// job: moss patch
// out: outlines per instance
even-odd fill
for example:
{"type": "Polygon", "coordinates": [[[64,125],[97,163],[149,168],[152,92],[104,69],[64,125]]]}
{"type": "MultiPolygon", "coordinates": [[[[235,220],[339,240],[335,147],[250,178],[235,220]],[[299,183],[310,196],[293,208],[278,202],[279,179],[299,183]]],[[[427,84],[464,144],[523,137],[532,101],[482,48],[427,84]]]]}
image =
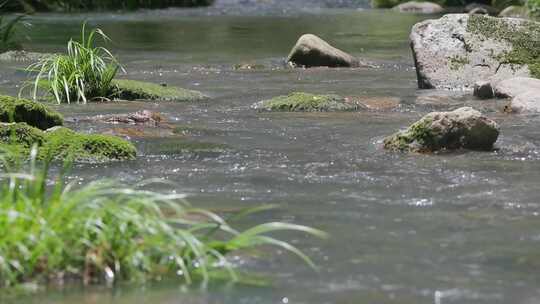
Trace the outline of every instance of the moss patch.
{"type": "Polygon", "coordinates": [[[182,139],[174,142],[165,142],[161,143],[155,147],[152,147],[158,149],[151,149],[150,153],[154,154],[167,155],[171,155],[185,153],[223,153],[230,149],[230,147],[224,144],[213,143],[203,142],[198,142],[187,140],[182,139]]]}
{"type": "Polygon", "coordinates": [[[46,142],[44,146],[44,153],[49,153],[59,159],[72,158],[77,161],[84,161],[97,162],[111,160],[125,160],[134,159],[136,155],[136,149],[131,143],[118,137],[98,134],[82,134],[63,127],[60,127],[53,130],[46,132],[46,142]]]}
{"type": "Polygon", "coordinates": [[[460,69],[465,65],[470,63],[469,59],[465,57],[459,56],[456,55],[456,56],[450,58],[449,61],[449,65],[450,69],[455,71],[460,69]]]}
{"type": "Polygon", "coordinates": [[[120,138],[112,136],[80,134],[69,129],[62,127],[55,128],[49,131],[43,131],[33,127],[25,123],[5,123],[0,125],[0,146],[6,148],[17,151],[23,155],[28,155],[31,148],[35,143],[39,148],[39,157],[42,158],[49,155],[56,159],[64,160],[69,159],[76,161],[99,162],[114,160],[121,160],[134,159],[136,155],[136,150],[132,144],[120,138]]]}
{"type": "Polygon", "coordinates": [[[433,133],[431,128],[432,120],[429,118],[425,117],[410,126],[407,130],[400,131],[384,139],[384,148],[391,150],[405,151],[424,152],[437,150],[437,141],[436,139],[438,134],[433,133]]]}
{"type": "Polygon", "coordinates": [[[343,97],[336,95],[321,95],[299,92],[295,92],[285,96],[279,96],[262,102],[255,107],[261,110],[272,111],[303,112],[339,111],[351,111],[358,110],[359,108],[358,104],[351,102],[347,102],[343,97]]]}
{"type": "Polygon", "coordinates": [[[13,97],[0,95],[0,121],[5,122],[24,122],[31,126],[44,130],[54,126],[63,125],[63,118],[61,114],[48,108],[44,105],[40,103],[24,99],[20,99],[13,97]]]}
{"type": "Polygon", "coordinates": [[[529,69],[531,76],[536,78],[540,78],[540,23],[523,20],[518,23],[514,23],[506,19],[497,18],[479,15],[471,15],[468,20],[467,31],[476,34],[481,35],[488,39],[508,42],[513,48],[511,51],[498,55],[496,59],[505,64],[527,65],[529,69]]]}
{"type": "Polygon", "coordinates": [[[126,79],[118,80],[113,80],[113,91],[110,97],[114,98],[128,100],[138,100],[161,101],[175,101],[180,102],[197,101],[209,98],[200,92],[175,87],[163,86],[157,84],[132,80],[124,80],[126,79]]]}

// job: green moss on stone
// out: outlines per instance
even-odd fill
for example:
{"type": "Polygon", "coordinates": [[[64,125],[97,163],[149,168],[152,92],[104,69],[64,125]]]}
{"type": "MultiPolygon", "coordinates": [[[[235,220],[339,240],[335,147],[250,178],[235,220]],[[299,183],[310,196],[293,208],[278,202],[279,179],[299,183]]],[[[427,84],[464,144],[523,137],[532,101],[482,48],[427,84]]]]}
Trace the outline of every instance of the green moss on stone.
{"type": "Polygon", "coordinates": [[[43,148],[44,152],[54,156],[59,159],[72,158],[77,161],[91,161],[124,160],[134,159],[136,155],[136,149],[131,143],[118,137],[98,134],[82,134],[63,127],[60,127],[46,132],[46,142],[43,148]]]}
{"type": "Polygon", "coordinates": [[[64,160],[69,159],[77,161],[85,161],[98,162],[114,160],[121,160],[134,159],[136,155],[136,150],[132,144],[120,138],[112,136],[80,134],[69,129],[62,127],[53,128],[49,131],[45,131],[32,127],[25,123],[4,123],[0,125],[0,147],[17,151],[19,155],[28,155],[31,148],[36,144],[39,148],[39,157],[42,158],[50,156],[56,159],[64,160]]]}
{"type": "Polygon", "coordinates": [[[167,101],[175,101],[180,102],[197,101],[209,98],[200,92],[169,86],[162,86],[157,84],[132,80],[127,80],[123,79],[121,80],[113,80],[113,92],[110,97],[115,98],[129,100],[167,101]]]}
{"type": "Polygon", "coordinates": [[[424,118],[416,122],[406,129],[407,130],[400,131],[384,139],[384,149],[403,151],[421,151],[428,150],[430,151],[437,150],[437,138],[438,134],[434,133],[431,127],[432,119],[428,117],[424,117],[424,118]]]}
{"type": "Polygon", "coordinates": [[[198,142],[187,140],[180,140],[173,142],[165,142],[157,145],[151,149],[150,153],[164,155],[171,155],[183,153],[221,153],[225,152],[230,149],[228,145],[223,144],[203,142],[198,142]]]}
{"type": "Polygon", "coordinates": [[[513,24],[508,19],[504,19],[480,15],[470,15],[466,31],[484,36],[486,39],[490,39],[507,42],[512,46],[512,50],[499,55],[497,59],[503,64],[527,65],[529,69],[531,76],[536,78],[540,78],[540,23],[532,21],[523,20],[518,24],[513,24]]]}
{"type": "Polygon", "coordinates": [[[358,110],[359,107],[357,103],[347,102],[343,97],[336,95],[321,95],[299,92],[295,92],[285,96],[279,96],[263,102],[257,107],[263,110],[272,111],[304,112],[336,111],[351,111],[358,110]]]}
{"type": "Polygon", "coordinates": [[[24,122],[31,126],[44,130],[54,126],[63,125],[63,118],[61,114],[48,108],[44,105],[40,103],[24,99],[20,99],[8,96],[0,95],[0,122],[24,122]]]}
{"type": "Polygon", "coordinates": [[[460,69],[465,65],[470,63],[469,59],[465,57],[459,56],[456,55],[456,56],[450,58],[449,61],[449,65],[450,69],[455,71],[460,69]]]}

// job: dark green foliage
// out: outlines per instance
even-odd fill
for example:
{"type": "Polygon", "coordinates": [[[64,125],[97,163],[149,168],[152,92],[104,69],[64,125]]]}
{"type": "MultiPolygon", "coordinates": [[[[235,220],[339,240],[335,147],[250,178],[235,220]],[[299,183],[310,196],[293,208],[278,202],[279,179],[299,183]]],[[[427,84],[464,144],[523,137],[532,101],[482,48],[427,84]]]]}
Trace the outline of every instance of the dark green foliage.
{"type": "Polygon", "coordinates": [[[32,126],[43,130],[63,124],[63,119],[61,114],[48,108],[44,105],[40,103],[24,99],[21,99],[13,97],[0,95],[0,122],[24,122],[32,126]]]}
{"type": "MultiPolygon", "coordinates": [[[[0,53],[11,50],[17,50],[21,49],[20,39],[17,35],[17,30],[23,23],[25,16],[23,15],[10,16],[0,15],[0,53]]],[[[0,2],[0,10],[6,4],[0,2]]]]}
{"type": "Polygon", "coordinates": [[[215,0],[11,0],[9,6],[5,8],[14,11],[20,11],[29,12],[54,10],[69,11],[92,10],[122,9],[129,10],[133,10],[141,8],[147,8],[151,9],[173,7],[207,6],[212,4],[215,0]]]}

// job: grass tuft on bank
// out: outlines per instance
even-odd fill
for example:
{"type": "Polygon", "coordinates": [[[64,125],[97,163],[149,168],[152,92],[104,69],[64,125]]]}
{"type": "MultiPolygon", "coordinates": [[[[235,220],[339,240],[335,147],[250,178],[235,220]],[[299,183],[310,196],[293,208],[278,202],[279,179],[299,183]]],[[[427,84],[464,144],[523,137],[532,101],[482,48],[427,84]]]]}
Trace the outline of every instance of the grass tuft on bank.
{"type": "MultiPolygon", "coordinates": [[[[113,180],[97,180],[80,186],[77,181],[69,182],[65,179],[66,167],[54,178],[49,162],[36,161],[37,150],[33,149],[33,158],[25,171],[11,162],[5,162],[0,179],[0,288],[7,288],[30,282],[40,284],[61,284],[71,281],[81,281],[86,284],[99,283],[113,283],[121,281],[146,281],[169,276],[188,284],[197,281],[207,282],[216,274],[228,273],[228,280],[238,280],[237,271],[226,258],[233,251],[265,245],[274,246],[297,255],[310,266],[316,267],[309,257],[291,244],[268,235],[280,231],[298,232],[322,238],[326,237],[325,233],[316,229],[295,224],[274,222],[262,224],[243,231],[233,228],[227,220],[212,212],[190,206],[181,195],[159,193],[142,189],[126,187],[113,180]]],[[[261,207],[236,213],[230,221],[267,208],[261,207]]],[[[2,152],[0,158],[6,161],[8,153],[2,152]]]]}

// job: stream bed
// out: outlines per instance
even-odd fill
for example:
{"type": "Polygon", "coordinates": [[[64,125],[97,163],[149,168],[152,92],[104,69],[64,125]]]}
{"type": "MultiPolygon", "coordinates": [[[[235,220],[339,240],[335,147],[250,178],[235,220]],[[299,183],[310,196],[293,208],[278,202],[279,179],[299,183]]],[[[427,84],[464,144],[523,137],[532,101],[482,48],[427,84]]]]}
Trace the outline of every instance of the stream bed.
{"type": "MultiPolygon", "coordinates": [[[[13,303],[55,303],[118,304],[127,303],[260,304],[446,303],[540,303],[540,116],[502,114],[499,102],[474,100],[471,93],[416,89],[416,77],[408,42],[409,27],[426,17],[382,11],[330,8],[282,10],[276,9],[248,10],[244,13],[218,8],[67,15],[48,14],[33,16],[27,50],[47,52],[62,51],[69,36],[78,37],[82,20],[103,29],[114,42],[109,46],[126,68],[126,77],[199,90],[212,98],[201,103],[161,103],[129,102],[61,106],[56,108],[68,118],[68,126],[88,132],[129,134],[140,152],[136,161],[77,166],[69,178],[84,181],[113,177],[128,185],[152,178],[162,178],[175,184],[154,190],[184,192],[192,204],[220,212],[267,203],[279,205],[278,209],[253,216],[237,224],[242,228],[269,220],[289,221],[316,227],[331,233],[331,239],[324,241],[291,234],[279,236],[304,249],[321,268],[316,273],[295,257],[271,249],[256,260],[239,256],[232,260],[246,271],[264,275],[274,282],[268,286],[212,284],[206,291],[194,286],[187,290],[172,282],[140,286],[96,287],[85,290],[73,287],[21,298],[13,303]],[[462,152],[433,155],[400,154],[382,150],[381,138],[405,127],[430,111],[454,109],[464,105],[473,106],[501,124],[501,133],[494,152],[462,152]],[[394,107],[348,113],[259,113],[250,108],[255,102],[295,91],[349,95],[397,101],[394,107]],[[283,61],[301,33],[314,33],[338,47],[373,63],[374,67],[351,69],[288,69],[283,61]],[[182,131],[183,137],[165,135],[146,127],[129,127],[77,121],[91,115],[132,112],[145,109],[162,113],[171,128],[182,131]],[[186,149],[181,143],[185,140],[222,148],[197,150],[186,149]],[[253,69],[236,69],[237,65],[252,65],[253,69]]],[[[0,92],[16,95],[25,76],[23,63],[2,63],[0,70],[0,92]]]]}

